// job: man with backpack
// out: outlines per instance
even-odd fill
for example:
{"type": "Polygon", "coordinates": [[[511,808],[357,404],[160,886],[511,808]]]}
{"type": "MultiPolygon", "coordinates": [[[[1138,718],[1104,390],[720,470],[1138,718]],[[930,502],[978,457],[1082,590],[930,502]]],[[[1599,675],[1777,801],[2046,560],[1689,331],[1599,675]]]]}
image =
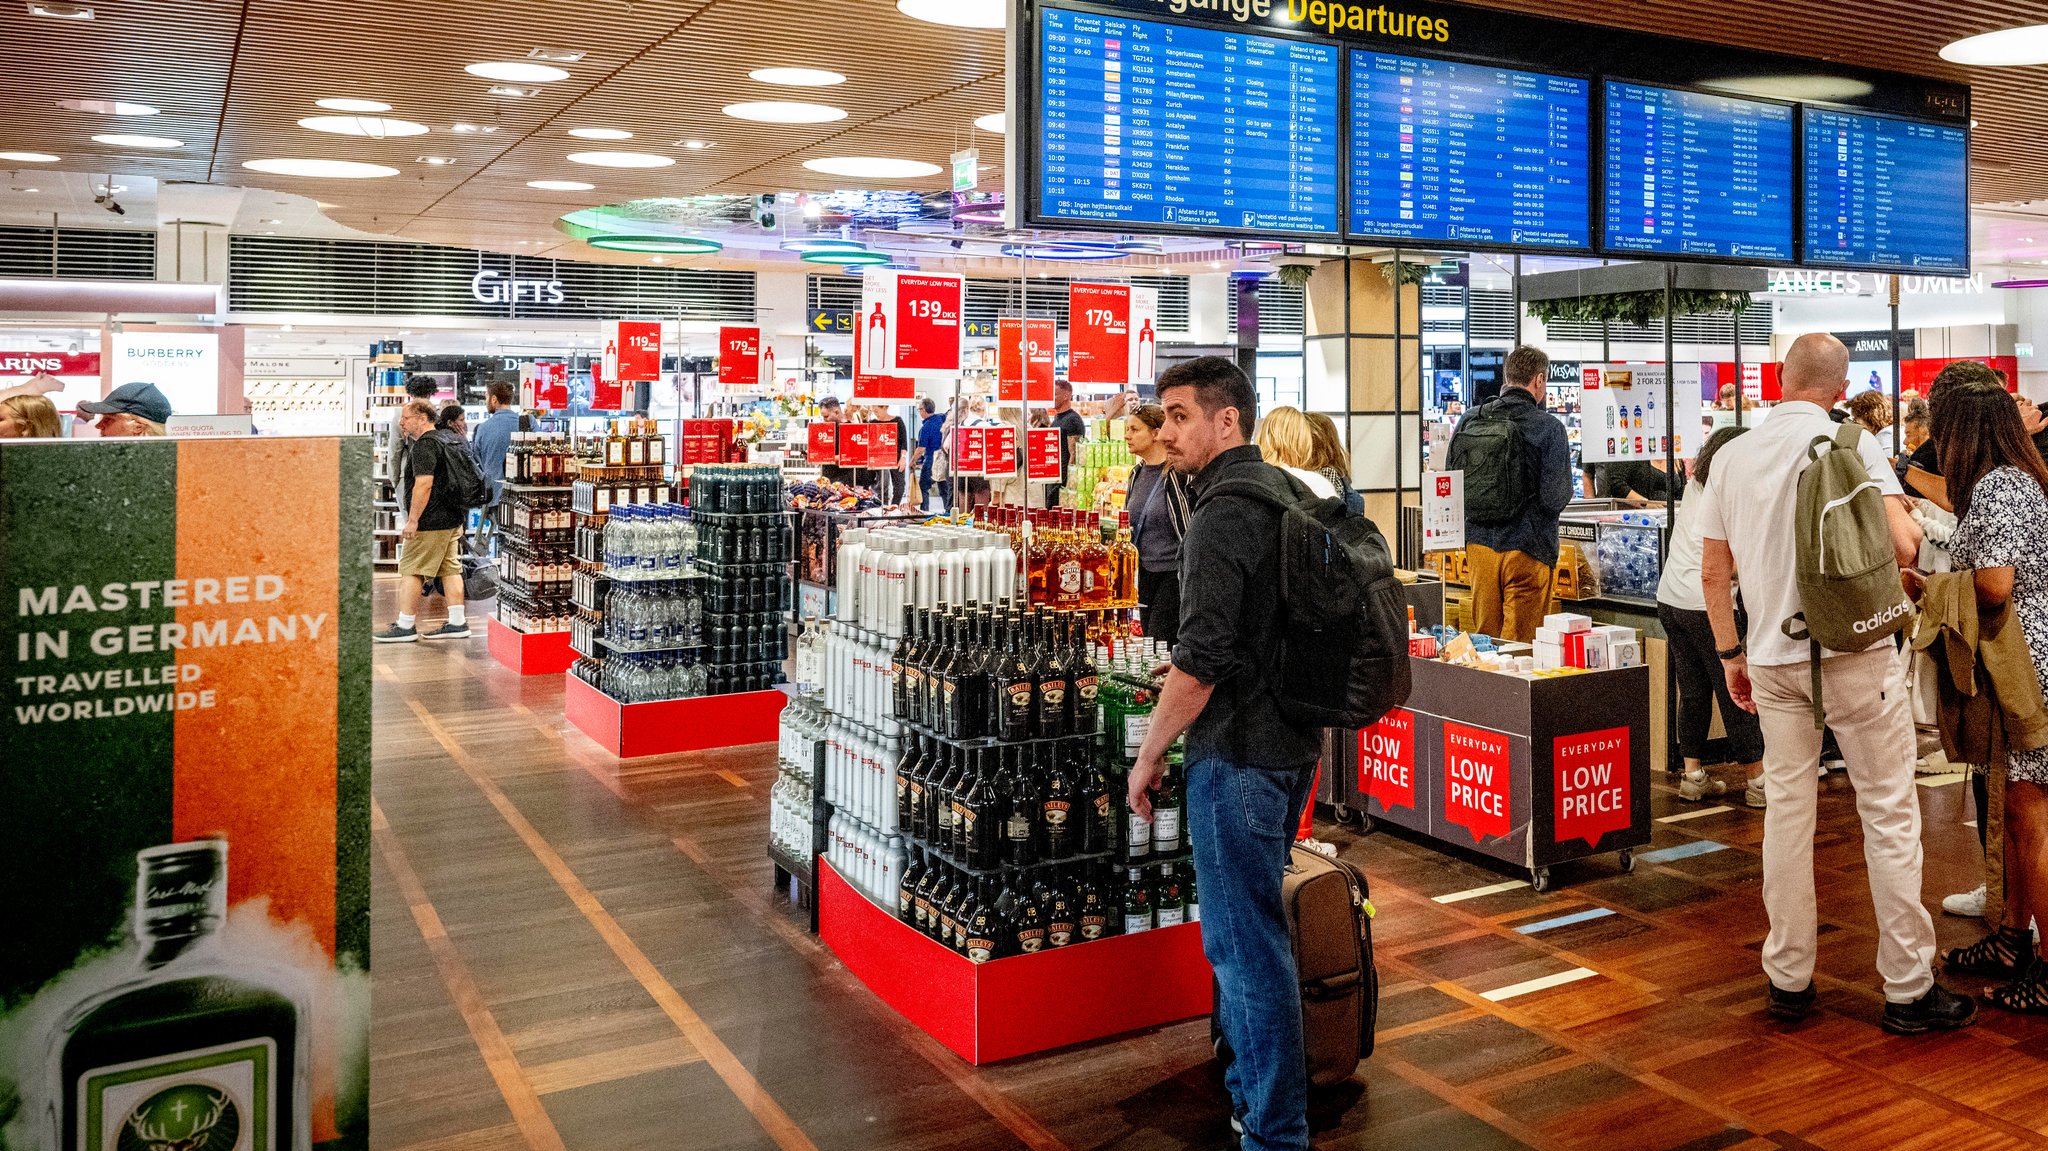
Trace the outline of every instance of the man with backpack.
{"type": "Polygon", "coordinates": [[[471,635],[466,623],[459,539],[470,508],[486,503],[490,489],[461,441],[436,433],[437,413],[429,402],[414,399],[401,408],[401,430],[412,442],[408,458],[411,480],[400,489],[407,514],[400,557],[400,612],[394,626],[375,634],[374,640],[385,643],[414,642],[421,637],[416,628],[416,615],[428,580],[439,578],[447,604],[447,623],[423,637],[429,639],[466,639],[471,635]]]}
{"type": "Polygon", "coordinates": [[[1914,764],[1916,745],[1907,691],[1890,636],[1911,622],[1913,610],[1901,584],[1900,567],[1911,567],[1921,539],[1896,476],[1877,440],[1855,423],[1837,425],[1827,414],[1847,388],[1848,350],[1830,334],[1816,333],[1800,337],[1788,351],[1780,372],[1784,399],[1756,430],[1728,444],[1717,457],[1696,513],[1703,541],[1701,578],[1710,622],[1733,702],[1757,714],[1764,738],[1765,817],[1763,895],[1772,928],[1762,947],[1769,1015],[1789,1021],[1803,1018],[1814,1004],[1817,919],[1813,857],[1822,720],[1835,733],[1856,795],[1878,936],[1877,963],[1887,1002],[1880,1025],[1896,1035],[1967,1026],[1975,1017],[1974,1002],[1935,983],[1931,969],[1936,944],[1932,921],[1920,901],[1923,861],[1914,764]],[[1738,577],[1751,624],[1746,644],[1737,631],[1733,587],[1738,577]]]}
{"type": "Polygon", "coordinates": [[[1192,478],[1194,503],[1181,548],[1182,613],[1172,664],[1129,782],[1129,801],[1149,819],[1151,794],[1165,775],[1167,749],[1185,732],[1185,812],[1205,909],[1203,946],[1217,977],[1219,1030],[1235,1055],[1225,1074],[1245,1149],[1307,1148],[1304,1010],[1281,890],[1295,825],[1308,799],[1323,726],[1373,719],[1407,692],[1405,620],[1384,539],[1339,499],[1317,499],[1285,473],[1266,463],[1250,440],[1257,413],[1253,386],[1231,359],[1204,356],[1167,369],[1157,380],[1167,465],[1192,478]]]}
{"type": "Polygon", "coordinates": [[[1470,574],[1474,632],[1517,642],[1531,642],[1548,609],[1559,551],[1558,519],[1573,496],[1569,441],[1563,423],[1545,410],[1549,357],[1539,349],[1525,345],[1512,350],[1504,364],[1505,385],[1499,398],[1477,406],[1461,421],[1448,451],[1447,470],[1463,471],[1466,512],[1466,552],[1470,574]]]}

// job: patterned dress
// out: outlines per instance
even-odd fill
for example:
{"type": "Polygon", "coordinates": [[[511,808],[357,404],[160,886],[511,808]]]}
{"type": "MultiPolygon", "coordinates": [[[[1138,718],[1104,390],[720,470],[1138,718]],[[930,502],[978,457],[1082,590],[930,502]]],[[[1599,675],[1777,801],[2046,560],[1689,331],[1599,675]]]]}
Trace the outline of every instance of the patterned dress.
{"type": "MultiPolygon", "coordinates": [[[[1968,514],[1961,519],[1948,545],[1956,569],[2010,567],[2015,569],[2013,601],[2038,674],[2048,684],[2048,496],[2028,474],[2009,465],[1992,470],[1975,486],[1968,514]]],[[[2013,753],[2009,766],[2009,778],[2048,785],[2048,748],[2013,753]]]]}

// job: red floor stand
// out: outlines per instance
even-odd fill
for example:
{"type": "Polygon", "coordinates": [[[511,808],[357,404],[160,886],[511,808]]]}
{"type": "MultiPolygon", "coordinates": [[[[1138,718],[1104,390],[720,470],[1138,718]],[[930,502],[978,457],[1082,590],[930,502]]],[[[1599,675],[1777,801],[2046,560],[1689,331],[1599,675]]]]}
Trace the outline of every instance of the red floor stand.
{"type": "Polygon", "coordinates": [[[570,632],[523,632],[503,623],[493,615],[487,618],[487,637],[490,654],[503,665],[518,674],[527,676],[563,673],[572,665],[576,657],[570,646],[570,632]]]}
{"type": "Polygon", "coordinates": [[[821,859],[817,863],[819,932],[841,962],[883,1001],[960,1056],[978,1065],[1208,1014],[1212,1007],[1212,972],[1201,950],[1200,924],[1187,924],[976,964],[912,928],[863,896],[821,859]]]}
{"type": "Polygon", "coordinates": [[[790,697],[778,689],[635,704],[622,704],[572,674],[567,675],[563,709],[570,723],[618,757],[627,758],[770,743],[778,739],[778,717],[790,697]]]}

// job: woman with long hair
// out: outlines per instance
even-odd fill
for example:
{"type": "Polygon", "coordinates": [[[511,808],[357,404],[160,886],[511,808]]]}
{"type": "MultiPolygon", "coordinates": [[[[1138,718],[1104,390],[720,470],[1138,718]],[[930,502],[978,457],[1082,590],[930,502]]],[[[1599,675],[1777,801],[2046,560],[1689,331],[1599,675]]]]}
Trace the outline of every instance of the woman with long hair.
{"type": "Polygon", "coordinates": [[[1328,498],[1337,495],[1337,488],[1330,479],[1313,469],[1312,463],[1316,456],[1315,436],[1312,425],[1303,412],[1293,406],[1280,406],[1261,416],[1252,439],[1265,461],[1292,474],[1317,496],[1328,498]]]}
{"type": "Polygon", "coordinates": [[[1132,541],[1139,553],[1138,593],[1141,609],[1141,625],[1145,634],[1171,644],[1177,637],[1179,606],[1178,580],[1181,542],[1190,509],[1188,478],[1166,465],[1166,449],[1156,436],[1166,417],[1158,404],[1147,404],[1136,408],[1124,422],[1125,443],[1137,461],[1129,477],[1125,499],[1132,529],[1132,541]]]}
{"type": "MultiPolygon", "coordinates": [[[[1972,570],[1980,618],[2015,610],[2037,674],[2048,681],[2048,466],[2027,434],[2012,396],[1999,384],[1975,381],[1935,395],[1931,441],[1959,521],[1948,546],[1956,571],[1972,570]]],[[[2048,963],[2043,962],[2028,924],[2048,917],[2048,748],[2012,752],[2005,768],[2005,921],[1978,944],[1950,950],[1944,957],[1948,968],[2011,980],[1985,994],[1989,1002],[2011,1011],[2048,1014],[2048,963]]]]}
{"type": "Polygon", "coordinates": [[[62,438],[62,429],[56,408],[46,396],[39,394],[18,394],[0,400],[0,438],[62,438]]]}
{"type": "Polygon", "coordinates": [[[1875,436],[1883,438],[1892,426],[1892,407],[1887,397],[1877,391],[1864,391],[1850,397],[1845,406],[1850,418],[1875,436]]]}

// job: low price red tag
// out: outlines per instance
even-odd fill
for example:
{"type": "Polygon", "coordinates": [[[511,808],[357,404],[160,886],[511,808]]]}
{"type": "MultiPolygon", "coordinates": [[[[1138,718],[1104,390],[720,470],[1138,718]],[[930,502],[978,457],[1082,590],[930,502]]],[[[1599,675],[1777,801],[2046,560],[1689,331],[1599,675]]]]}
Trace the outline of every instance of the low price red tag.
{"type": "Polygon", "coordinates": [[[1487,838],[1507,835],[1509,828],[1510,745],[1507,735],[1446,721],[1444,732],[1444,817],[1447,822],[1468,829],[1477,844],[1487,838]]]}
{"type": "Polygon", "coordinates": [[[722,326],[719,330],[718,384],[725,387],[756,388],[771,382],[763,378],[763,336],[760,327],[722,326]]]}
{"type": "Polygon", "coordinates": [[[937,378],[956,376],[961,367],[964,276],[876,270],[863,275],[861,310],[855,321],[856,333],[861,342],[856,361],[857,369],[879,376],[902,376],[937,378]]]}
{"type": "Polygon", "coordinates": [[[1630,731],[1625,726],[1555,738],[1554,744],[1554,833],[1556,843],[1582,838],[1592,847],[1609,831],[1625,829],[1630,825],[1630,731]]]}
{"type": "Polygon", "coordinates": [[[869,467],[873,445],[874,425],[862,423],[843,423],[838,426],[838,462],[851,467],[869,467]]]}
{"type": "Polygon", "coordinates": [[[1361,793],[1378,800],[1383,808],[1403,807],[1415,810],[1415,772],[1414,713],[1404,709],[1394,709],[1372,726],[1359,732],[1359,773],[1358,786],[1361,793]]]}
{"type": "Polygon", "coordinates": [[[962,427],[956,429],[956,446],[952,472],[959,477],[978,477],[987,474],[988,433],[991,429],[983,427],[962,427]]]}
{"type": "Polygon", "coordinates": [[[812,464],[827,464],[836,463],[838,459],[838,424],[820,420],[808,425],[807,456],[812,464]]]}
{"type": "Polygon", "coordinates": [[[598,412],[613,412],[622,410],[625,406],[623,385],[619,380],[605,378],[600,365],[592,363],[592,394],[589,409],[598,412]]]}
{"type": "Polygon", "coordinates": [[[987,428],[987,450],[985,474],[1002,477],[1013,477],[1017,469],[1018,458],[1017,447],[1017,428],[1008,425],[987,428]]]}
{"type": "Polygon", "coordinates": [[[900,467],[901,444],[897,425],[893,423],[875,423],[868,426],[872,429],[869,467],[892,469],[900,467]]]}
{"type": "Polygon", "coordinates": [[[862,328],[856,327],[854,334],[854,360],[853,399],[859,401],[901,401],[914,399],[916,395],[916,381],[909,377],[868,374],[863,368],[864,356],[862,328]]]}
{"type": "Polygon", "coordinates": [[[1027,480],[1031,482],[1059,482],[1061,478],[1061,431],[1057,428],[1029,428],[1026,448],[1027,470],[1027,480]]]}
{"type": "Polygon", "coordinates": [[[1156,295],[1152,289],[1125,285],[1075,283],[1070,286],[1069,343],[1069,381],[1078,385],[1108,385],[1120,388],[1151,380],[1155,367],[1157,344],[1156,295]]]}
{"type": "Polygon", "coordinates": [[[998,399],[1003,402],[1025,401],[1049,403],[1053,400],[1055,369],[1056,321],[1049,319],[1005,319],[998,320],[998,399]]]}

